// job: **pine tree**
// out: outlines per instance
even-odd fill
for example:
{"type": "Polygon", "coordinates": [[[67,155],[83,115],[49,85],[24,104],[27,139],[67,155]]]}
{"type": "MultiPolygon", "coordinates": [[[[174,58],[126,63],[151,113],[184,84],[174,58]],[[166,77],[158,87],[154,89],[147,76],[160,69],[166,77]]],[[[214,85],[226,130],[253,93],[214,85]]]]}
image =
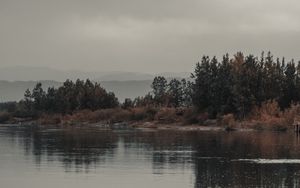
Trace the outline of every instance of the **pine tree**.
{"type": "Polygon", "coordinates": [[[180,81],[176,79],[171,79],[168,85],[168,91],[167,91],[169,98],[169,105],[175,107],[180,107],[183,101],[183,89],[180,81]]]}
{"type": "Polygon", "coordinates": [[[154,99],[156,103],[156,104],[161,105],[165,105],[167,102],[166,103],[167,86],[167,81],[165,77],[161,76],[156,76],[158,77],[155,77],[152,83],[151,88],[152,86],[152,91],[154,95],[154,99]]]}

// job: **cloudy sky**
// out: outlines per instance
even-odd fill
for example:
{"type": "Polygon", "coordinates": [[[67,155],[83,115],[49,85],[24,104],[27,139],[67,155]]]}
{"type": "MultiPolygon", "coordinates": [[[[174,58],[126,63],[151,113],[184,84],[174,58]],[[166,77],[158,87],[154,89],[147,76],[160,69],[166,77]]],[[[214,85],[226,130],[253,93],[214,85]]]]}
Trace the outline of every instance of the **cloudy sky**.
{"type": "Polygon", "coordinates": [[[176,72],[192,70],[196,62],[204,55],[215,55],[219,56],[227,52],[231,54],[240,51],[257,55],[264,51],[271,50],[275,56],[300,59],[300,0],[294,0],[0,0],[0,67],[20,65],[27,66],[39,66],[67,70],[104,71],[131,71],[152,73],[170,71],[176,72]]]}

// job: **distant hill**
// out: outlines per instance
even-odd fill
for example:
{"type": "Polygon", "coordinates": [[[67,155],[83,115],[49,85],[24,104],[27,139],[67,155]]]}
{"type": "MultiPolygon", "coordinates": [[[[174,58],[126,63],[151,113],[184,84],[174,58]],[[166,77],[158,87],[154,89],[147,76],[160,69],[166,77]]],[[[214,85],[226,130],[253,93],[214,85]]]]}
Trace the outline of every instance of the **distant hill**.
{"type": "Polygon", "coordinates": [[[66,79],[76,80],[77,79],[86,79],[88,78],[94,81],[100,82],[101,84],[106,90],[114,92],[121,102],[126,98],[134,98],[139,96],[143,96],[148,93],[151,89],[151,85],[152,81],[155,76],[164,76],[167,78],[188,78],[190,75],[190,73],[182,72],[179,73],[167,72],[157,74],[153,74],[130,72],[123,72],[119,71],[109,72],[95,72],[73,71],[62,71],[54,69],[42,67],[29,67],[18,66],[14,67],[0,68],[0,102],[7,101],[17,101],[23,98],[24,91],[28,88],[31,89],[35,86],[38,81],[41,80],[44,89],[45,89],[51,86],[56,87],[60,86],[66,79]]]}
{"type": "Polygon", "coordinates": [[[97,71],[93,72],[75,71],[69,70],[71,71],[63,71],[45,67],[39,67],[17,66],[12,67],[0,68],[0,80],[15,81],[28,81],[49,80],[53,80],[58,82],[62,82],[68,79],[74,80],[79,78],[80,79],[86,79],[88,78],[92,80],[101,81],[127,81],[136,80],[140,81],[145,80],[152,80],[155,76],[160,75],[167,77],[189,77],[190,73],[184,72],[177,73],[169,72],[155,74],[141,73],[133,72],[111,71],[103,72],[97,71]]]}
{"type": "MultiPolygon", "coordinates": [[[[36,85],[37,81],[0,81],[0,102],[13,101],[17,101],[23,98],[24,93],[27,88],[31,89],[36,85]]],[[[42,81],[43,88],[45,89],[49,87],[57,87],[61,85],[61,83],[60,82],[52,81],[42,81]]]]}
{"type": "Polygon", "coordinates": [[[34,67],[18,66],[14,66],[16,67],[12,67],[0,68],[0,80],[17,81],[21,80],[22,81],[29,81],[48,80],[63,81],[67,79],[83,78],[92,77],[92,73],[86,73],[78,71],[72,71],[68,72],[66,71],[62,71],[54,69],[42,67],[34,67]]]}
{"type": "Polygon", "coordinates": [[[147,93],[151,91],[151,86],[152,80],[141,80],[139,81],[105,81],[101,82],[101,84],[105,89],[109,91],[113,91],[120,101],[124,101],[125,98],[129,98],[133,99],[139,96],[143,96],[147,94],[147,93]]]}

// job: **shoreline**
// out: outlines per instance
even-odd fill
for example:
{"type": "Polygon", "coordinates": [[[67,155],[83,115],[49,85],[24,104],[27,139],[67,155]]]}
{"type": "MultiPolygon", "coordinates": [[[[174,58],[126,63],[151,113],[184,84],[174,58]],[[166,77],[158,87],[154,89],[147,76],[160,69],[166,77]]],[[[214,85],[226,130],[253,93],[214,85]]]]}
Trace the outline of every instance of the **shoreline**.
{"type": "Polygon", "coordinates": [[[226,132],[245,131],[255,131],[262,132],[260,131],[281,132],[290,132],[294,130],[288,128],[284,129],[260,128],[246,127],[241,125],[242,123],[238,126],[233,128],[219,125],[217,124],[208,125],[190,124],[184,124],[176,122],[177,123],[163,123],[155,121],[134,121],[109,123],[104,121],[96,122],[91,123],[86,121],[81,122],[77,122],[73,124],[64,124],[60,123],[54,124],[42,124],[37,120],[29,120],[31,121],[10,122],[2,123],[0,125],[25,126],[30,126],[46,128],[55,128],[59,129],[76,128],[97,128],[103,130],[150,130],[155,131],[166,130],[175,131],[173,130],[180,131],[222,131],[226,132]]]}
{"type": "Polygon", "coordinates": [[[229,114],[218,117],[214,119],[209,117],[205,114],[197,112],[189,108],[160,108],[143,107],[137,108],[124,109],[120,108],[104,109],[94,111],[88,110],[77,111],[70,114],[54,114],[44,113],[29,117],[16,117],[11,114],[7,114],[5,121],[0,121],[2,124],[33,125],[47,127],[45,126],[66,127],[93,127],[117,129],[130,129],[134,128],[147,129],[181,130],[226,131],[262,130],[271,131],[293,131],[295,119],[293,113],[286,113],[287,115],[283,117],[278,117],[274,115],[265,115],[261,117],[254,116],[242,119],[236,119],[233,114],[229,114]]]}

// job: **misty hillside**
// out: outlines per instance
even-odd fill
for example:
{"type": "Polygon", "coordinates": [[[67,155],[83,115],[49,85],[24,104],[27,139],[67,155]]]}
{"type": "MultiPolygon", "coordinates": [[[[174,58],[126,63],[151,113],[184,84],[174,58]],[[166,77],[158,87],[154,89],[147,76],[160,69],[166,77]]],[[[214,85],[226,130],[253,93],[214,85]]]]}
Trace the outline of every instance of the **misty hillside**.
{"type": "MultiPolygon", "coordinates": [[[[37,82],[35,81],[0,81],[0,102],[13,101],[17,101],[23,98],[23,95],[25,91],[27,88],[31,89],[35,86],[37,82]]],[[[60,82],[52,81],[42,81],[43,87],[45,89],[52,86],[57,87],[61,85],[61,83],[60,82]]]]}
{"type": "Polygon", "coordinates": [[[125,98],[129,98],[133,99],[139,96],[143,96],[149,92],[150,90],[151,92],[151,86],[152,80],[141,80],[139,81],[105,81],[101,82],[101,84],[105,89],[109,91],[113,91],[115,94],[119,99],[119,101],[124,101],[125,98]]]}
{"type": "Polygon", "coordinates": [[[177,73],[168,72],[156,74],[141,73],[133,72],[111,71],[103,72],[97,71],[93,72],[75,71],[63,71],[50,68],[42,67],[15,66],[13,67],[0,68],[0,80],[15,81],[28,81],[49,80],[53,80],[58,82],[62,82],[68,79],[74,80],[79,78],[80,79],[86,79],[88,78],[92,80],[101,81],[126,81],[135,80],[139,81],[146,80],[151,80],[157,75],[161,75],[167,77],[189,77],[189,73],[185,72],[181,72],[177,73]]]}
{"type": "Polygon", "coordinates": [[[41,67],[14,66],[16,67],[0,68],[0,101],[17,101],[23,98],[24,91],[28,88],[32,89],[39,80],[43,80],[42,83],[44,89],[45,89],[51,86],[57,87],[61,85],[64,80],[69,79],[73,80],[80,79],[89,79],[100,83],[106,90],[114,92],[121,102],[126,98],[134,98],[139,96],[143,96],[148,93],[151,89],[151,85],[152,81],[155,76],[164,76],[167,78],[186,78],[190,76],[190,73],[183,72],[175,73],[171,72],[167,72],[156,74],[152,74],[129,72],[95,72],[73,71],[63,71],[49,68],[41,67]]]}

